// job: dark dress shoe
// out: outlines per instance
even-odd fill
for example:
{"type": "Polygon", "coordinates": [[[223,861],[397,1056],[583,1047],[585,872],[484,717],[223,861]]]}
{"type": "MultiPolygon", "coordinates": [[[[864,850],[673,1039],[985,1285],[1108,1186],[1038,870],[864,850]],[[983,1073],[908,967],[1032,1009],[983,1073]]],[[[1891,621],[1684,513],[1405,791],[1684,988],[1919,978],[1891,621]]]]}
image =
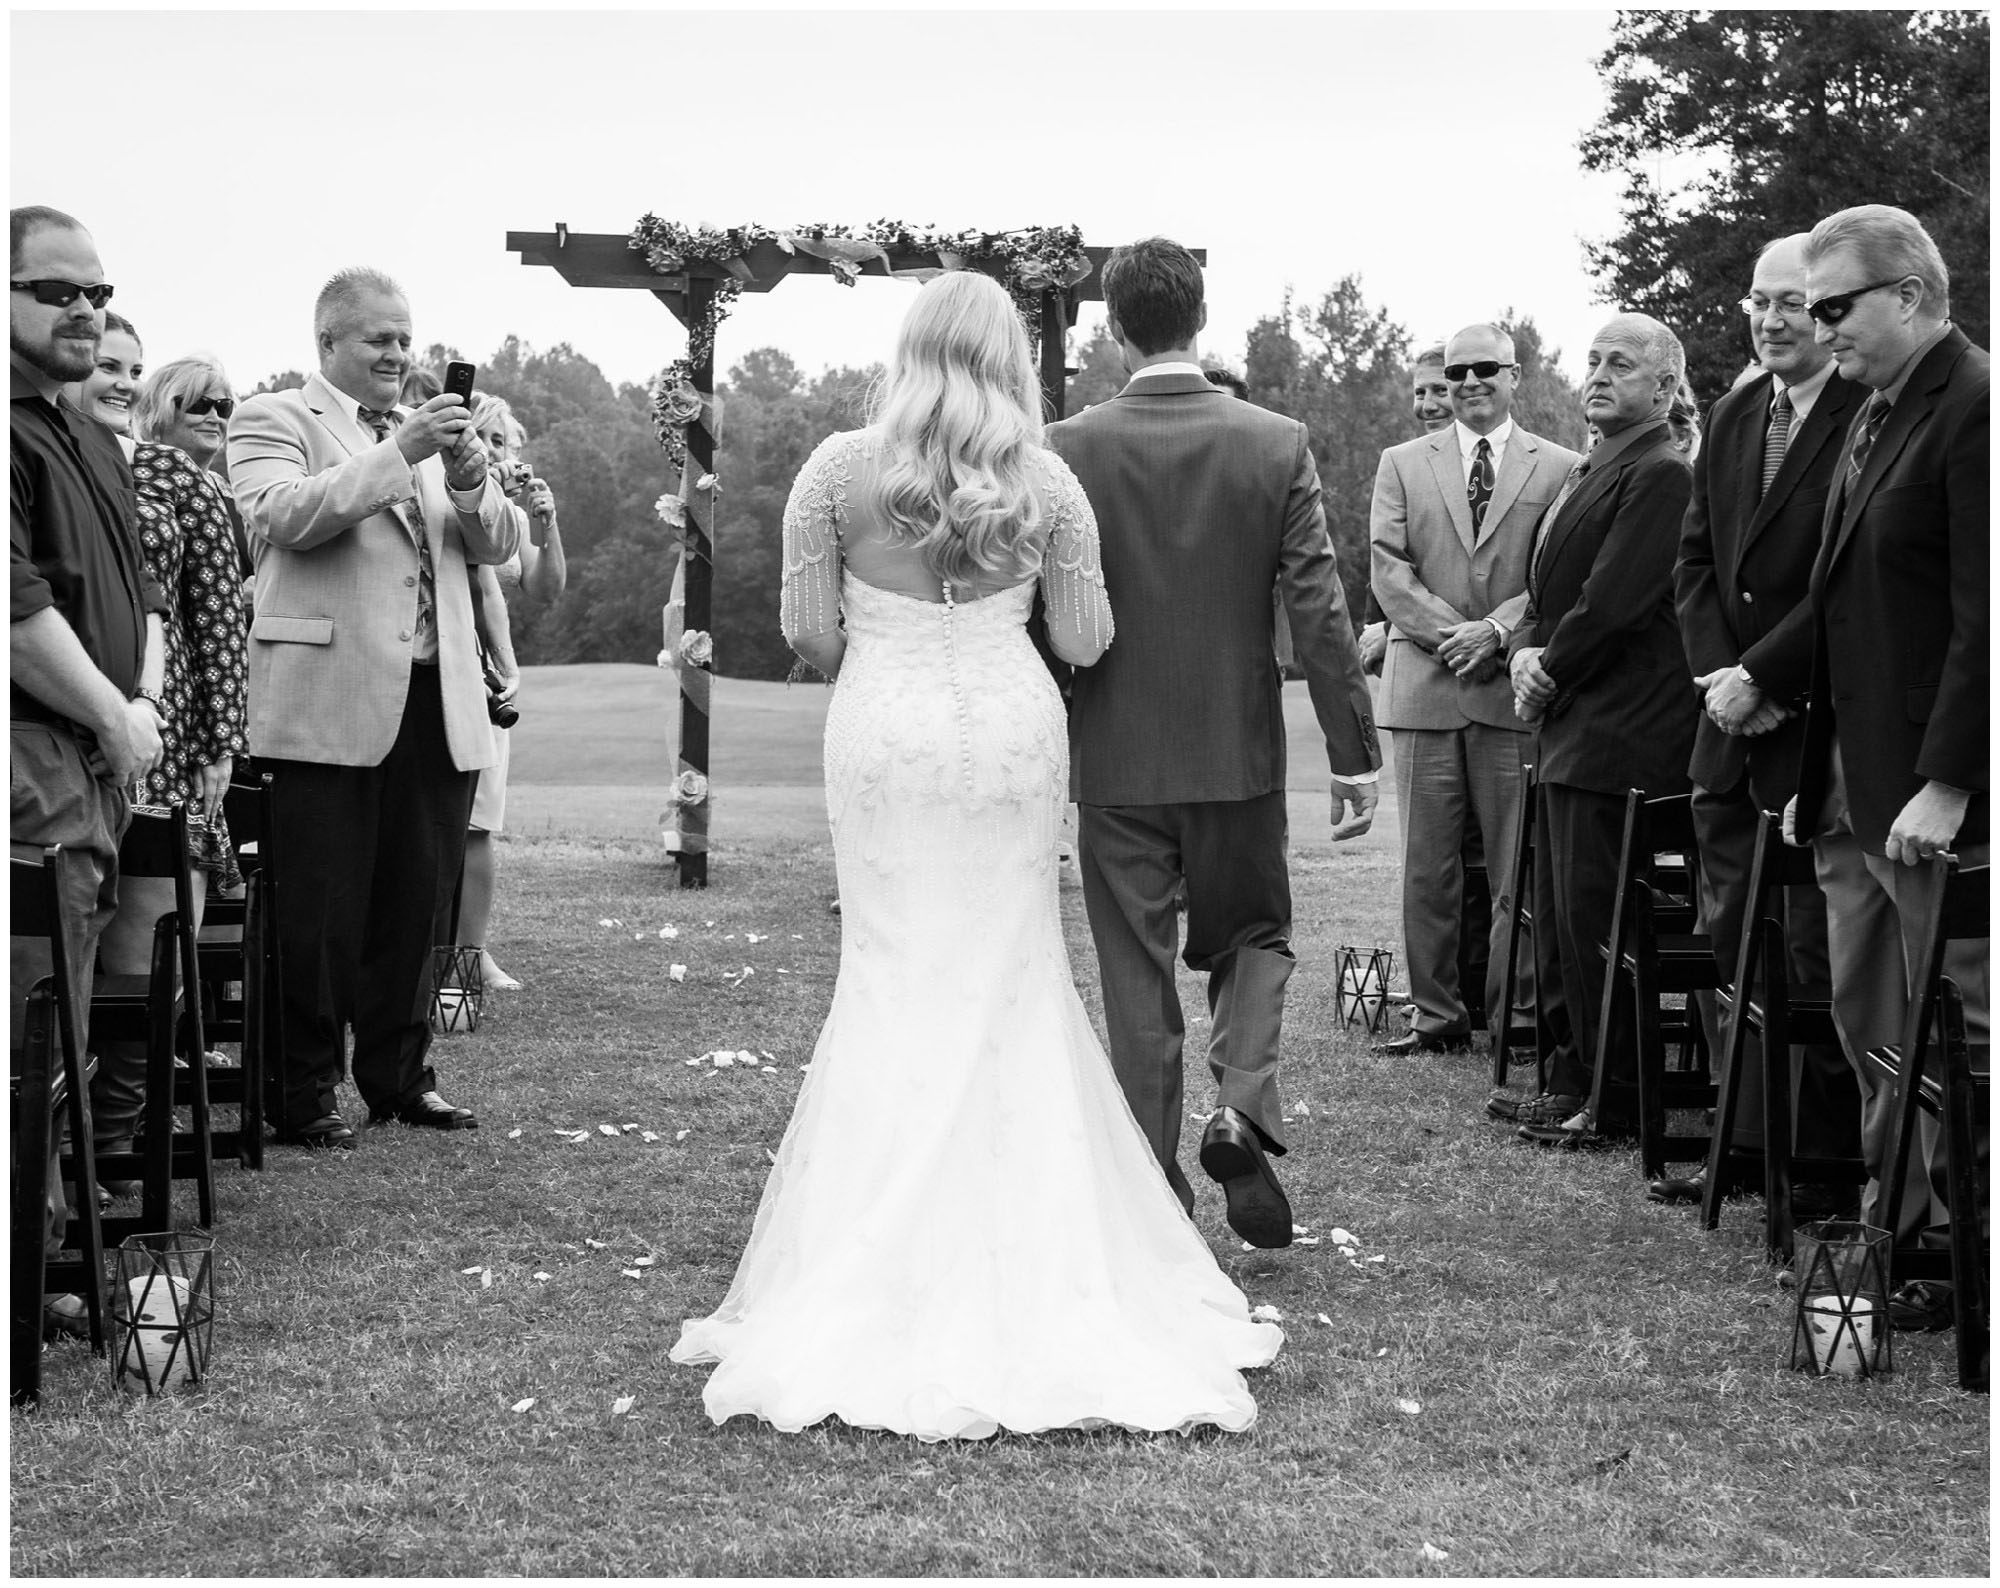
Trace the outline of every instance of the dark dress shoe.
{"type": "Polygon", "coordinates": [[[1497,1090],[1488,1100],[1487,1111],[1494,1118],[1513,1121],[1525,1125],[1558,1125],[1584,1108],[1586,1099],[1565,1094],[1545,1094],[1532,1098],[1523,1098],[1497,1090]]]}
{"type": "Polygon", "coordinates": [[[1889,1317],[1893,1328],[1906,1331],[1935,1332],[1951,1328],[1954,1322],[1953,1287],[1945,1282],[1917,1280],[1908,1282],[1894,1290],[1888,1298],[1889,1317]]]}
{"type": "Polygon", "coordinates": [[[1205,1129],[1198,1154],[1202,1170],[1224,1187],[1227,1224],[1244,1240],[1257,1247],[1270,1249],[1287,1247],[1293,1239],[1292,1210],[1253,1127],[1235,1109],[1218,1108],[1205,1129]]]}
{"type": "Polygon", "coordinates": [[[1421,1053],[1465,1052],[1468,1045],[1465,1036],[1448,1037],[1412,1030],[1407,1035],[1371,1045],[1371,1052],[1394,1056],[1405,1056],[1421,1053]]]}
{"type": "Polygon", "coordinates": [[[1649,1181],[1647,1191],[1648,1200],[1659,1203],[1676,1204],[1700,1202],[1705,1192],[1706,1175],[1705,1168],[1688,1177],[1662,1177],[1649,1181]]]}
{"type": "Polygon", "coordinates": [[[298,1146],[314,1150],[353,1150],[356,1145],[356,1133],[339,1114],[329,1114],[297,1127],[281,1127],[276,1133],[276,1140],[281,1144],[298,1146]]]}
{"type": "Polygon", "coordinates": [[[82,1297],[71,1294],[51,1296],[45,1300],[43,1312],[43,1340],[89,1338],[90,1330],[87,1304],[82,1297]]]}
{"type": "Polygon", "coordinates": [[[1601,1150],[1613,1147],[1637,1135],[1635,1129],[1617,1125],[1601,1125],[1587,1114],[1579,1113],[1557,1124],[1523,1124],[1517,1131],[1518,1138],[1540,1146],[1573,1150],[1601,1150]]]}
{"type": "Polygon", "coordinates": [[[478,1128],[477,1118],[471,1110],[450,1105],[434,1090],[386,1109],[371,1109],[370,1124],[381,1124],[393,1120],[413,1126],[443,1130],[466,1130],[478,1128]]]}

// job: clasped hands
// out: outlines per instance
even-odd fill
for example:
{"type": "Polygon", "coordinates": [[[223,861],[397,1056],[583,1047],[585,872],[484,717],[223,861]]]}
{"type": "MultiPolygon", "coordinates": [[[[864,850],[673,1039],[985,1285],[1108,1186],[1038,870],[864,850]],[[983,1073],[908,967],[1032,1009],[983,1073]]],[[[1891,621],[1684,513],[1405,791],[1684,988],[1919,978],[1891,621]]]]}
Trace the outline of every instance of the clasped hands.
{"type": "Polygon", "coordinates": [[[457,395],[442,393],[409,412],[395,432],[395,441],[407,462],[413,466],[428,456],[443,455],[447,483],[453,490],[468,491],[483,483],[488,468],[486,452],[470,424],[471,412],[457,395]]]}
{"type": "Polygon", "coordinates": [[[1746,679],[1738,666],[1730,665],[1693,678],[1694,687],[1704,692],[1704,710],[1724,733],[1734,736],[1756,736],[1770,731],[1795,714],[1771,699],[1758,685],[1746,679]]]}
{"type": "Polygon", "coordinates": [[[1514,654],[1509,665],[1516,716],[1522,721],[1532,723],[1538,721],[1556,698],[1559,686],[1539,661],[1546,647],[1525,647],[1514,654]]]}
{"type": "Polygon", "coordinates": [[[1443,631],[1436,652],[1437,658],[1461,678],[1480,684],[1498,673],[1499,634],[1492,623],[1479,619],[1465,622],[1443,631]]]}

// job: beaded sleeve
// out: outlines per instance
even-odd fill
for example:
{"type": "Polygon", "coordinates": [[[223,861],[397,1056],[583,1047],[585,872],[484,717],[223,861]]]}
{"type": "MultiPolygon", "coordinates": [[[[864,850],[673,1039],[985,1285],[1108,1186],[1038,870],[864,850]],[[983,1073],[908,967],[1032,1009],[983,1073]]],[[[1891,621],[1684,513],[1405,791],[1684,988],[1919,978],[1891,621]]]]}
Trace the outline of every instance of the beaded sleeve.
{"type": "Polygon", "coordinates": [[[839,596],[841,569],[840,526],[846,511],[846,494],[849,481],[849,433],[835,433],[820,444],[795,479],[784,515],[781,626],[788,644],[837,629],[841,623],[839,596]]]}
{"type": "Polygon", "coordinates": [[[1111,644],[1115,630],[1102,569],[1099,539],[1094,513],[1080,485],[1066,463],[1051,452],[1046,457],[1050,534],[1041,574],[1050,641],[1060,655],[1095,658],[1111,644]]]}

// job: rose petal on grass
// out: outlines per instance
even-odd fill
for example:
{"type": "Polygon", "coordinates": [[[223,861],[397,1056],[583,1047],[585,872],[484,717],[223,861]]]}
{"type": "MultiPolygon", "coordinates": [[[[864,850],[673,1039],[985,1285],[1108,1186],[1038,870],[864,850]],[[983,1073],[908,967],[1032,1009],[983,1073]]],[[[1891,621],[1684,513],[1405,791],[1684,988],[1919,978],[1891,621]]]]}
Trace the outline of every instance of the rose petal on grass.
{"type": "Polygon", "coordinates": [[[1425,1558],[1436,1561],[1442,1561],[1448,1558],[1449,1552],[1438,1548],[1428,1542],[1424,1542],[1421,1547],[1425,1558]]]}
{"type": "Polygon", "coordinates": [[[1352,1233],[1341,1227],[1336,1227],[1328,1232],[1327,1238],[1337,1245],[1346,1246],[1354,1246],[1359,1244],[1358,1239],[1352,1233]]]}
{"type": "Polygon", "coordinates": [[[803,941],[803,934],[794,933],[790,934],[791,940],[798,941],[803,941]]]}
{"type": "Polygon", "coordinates": [[[655,1266],[657,1259],[649,1254],[631,1259],[634,1266],[641,1268],[655,1266]]]}
{"type": "Polygon", "coordinates": [[[617,1127],[609,1123],[601,1123],[597,1129],[600,1134],[611,1137],[616,1137],[619,1133],[617,1127]]]}
{"type": "Polygon", "coordinates": [[[640,1280],[643,1276],[641,1270],[634,1268],[621,1269],[622,1276],[634,1280],[640,1280]]]}
{"type": "Polygon", "coordinates": [[[612,1403],[611,1414],[615,1417],[624,1415],[630,1411],[635,1403],[635,1397],[627,1395],[619,1397],[612,1403]]]}
{"type": "Polygon", "coordinates": [[[482,1289],[490,1289],[494,1283],[490,1269],[482,1268],[480,1272],[480,1283],[482,1289]]]}
{"type": "Polygon", "coordinates": [[[713,920],[708,920],[703,924],[708,928],[713,928],[717,923],[713,920]]]}
{"type": "Polygon", "coordinates": [[[1250,1315],[1253,1320],[1272,1322],[1281,1322],[1283,1318],[1281,1311],[1271,1304],[1261,1304],[1252,1308],[1250,1315]]]}
{"type": "Polygon", "coordinates": [[[1321,1243],[1321,1237],[1308,1235],[1296,1237],[1294,1244],[1302,1246],[1313,1246],[1321,1243]]]}
{"type": "Polygon", "coordinates": [[[759,1055],[768,1062],[776,1063],[776,1055],[768,1050],[758,1050],[759,1055]]]}
{"type": "Polygon", "coordinates": [[[734,1055],[716,1049],[712,1054],[708,1055],[714,1067],[719,1069],[733,1067],[736,1061],[734,1055]]]}
{"type": "Polygon", "coordinates": [[[648,1143],[655,1143],[661,1139],[658,1133],[648,1130],[642,1130],[640,1134],[642,1141],[648,1143]]]}
{"type": "Polygon", "coordinates": [[[1420,1402],[1412,1398],[1404,1397],[1397,1399],[1396,1404],[1398,1411],[1409,1416],[1416,1416],[1421,1414],[1422,1406],[1420,1402]]]}
{"type": "Polygon", "coordinates": [[[471,1276],[476,1275],[482,1272],[482,1268],[478,1265],[474,1265],[469,1267],[463,1268],[459,1271],[462,1276],[471,1276]]]}
{"type": "Polygon", "coordinates": [[[774,1074],[776,1071],[774,1066],[766,1065],[761,1067],[761,1073],[774,1074]]]}
{"type": "Polygon", "coordinates": [[[1374,1354],[1378,1358],[1386,1356],[1388,1351],[1387,1347],[1378,1348],[1374,1354]]]}
{"type": "Polygon", "coordinates": [[[1365,1259],[1369,1263],[1380,1263],[1386,1261],[1386,1254],[1376,1254],[1365,1259]]]}
{"type": "Polygon", "coordinates": [[[644,941],[645,933],[633,933],[633,939],[635,942],[644,941]]]}
{"type": "Polygon", "coordinates": [[[512,1140],[519,1139],[523,1133],[521,1127],[517,1127],[507,1133],[507,1139],[512,1140]]]}
{"type": "Polygon", "coordinates": [[[676,1132],[674,1141],[678,1142],[686,1139],[692,1131],[688,1128],[684,1128],[676,1132]]]}
{"type": "Polygon", "coordinates": [[[607,1243],[593,1238],[585,1237],[585,1245],[594,1250],[602,1250],[606,1248],[607,1243]]]}
{"type": "Polygon", "coordinates": [[[1332,1327],[1332,1321],[1328,1315],[1322,1312],[1315,1315],[1316,1321],[1325,1326],[1332,1327]]]}
{"type": "Polygon", "coordinates": [[[675,982],[685,982],[688,970],[687,965],[680,963],[670,964],[669,973],[670,979],[675,982]]]}
{"type": "Polygon", "coordinates": [[[770,934],[760,934],[747,932],[744,934],[746,942],[754,944],[765,940],[770,934]]]}
{"type": "Polygon", "coordinates": [[[547,1271],[537,1271],[532,1274],[531,1278],[536,1282],[541,1283],[545,1283],[550,1280],[552,1276],[547,1271]]]}
{"type": "Polygon", "coordinates": [[[525,1413],[536,1404],[536,1397],[527,1397],[513,1404],[510,1410],[516,1414],[525,1413]]]}
{"type": "Polygon", "coordinates": [[[679,934],[679,929],[671,924],[661,925],[656,935],[663,940],[671,940],[677,938],[679,934]]]}

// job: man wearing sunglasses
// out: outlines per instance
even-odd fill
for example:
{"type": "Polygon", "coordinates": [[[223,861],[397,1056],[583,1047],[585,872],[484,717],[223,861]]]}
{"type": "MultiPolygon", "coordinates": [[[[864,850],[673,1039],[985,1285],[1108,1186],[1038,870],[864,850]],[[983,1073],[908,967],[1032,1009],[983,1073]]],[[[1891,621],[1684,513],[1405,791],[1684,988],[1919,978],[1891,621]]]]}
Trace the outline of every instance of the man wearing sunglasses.
{"type": "Polygon", "coordinates": [[[1528,729],[1516,716],[1501,651],[1525,614],[1527,556],[1535,523],[1557,493],[1577,454],[1515,426],[1510,416],[1518,372],[1512,337],[1495,325],[1466,326],[1448,342],[1441,368],[1452,416],[1446,425],[1382,453],[1371,506],[1372,587],[1391,626],[1378,716],[1391,731],[1402,827],[1402,927],[1414,1011],[1410,1033],[1379,1045],[1377,1051],[1408,1055],[1464,1046],[1476,1002],[1499,1027],[1520,781],[1528,729]],[[1478,833],[1493,897],[1477,929],[1487,936],[1484,989],[1460,986],[1465,838],[1478,833]]]}
{"type": "MultiPolygon", "coordinates": [[[[77,994],[73,1016],[80,1043],[87,1039],[90,971],[103,930],[116,910],[118,846],[131,816],[126,787],[160,758],[166,596],[146,568],[136,539],[131,471],[110,429],[73,408],[60,389],[93,370],[110,293],[91,236],[70,215],[38,205],[11,211],[10,312],[11,405],[10,838],[16,844],[63,846],[70,936],[64,948],[77,994]]],[[[18,1043],[25,992],[51,965],[45,945],[22,937],[10,945],[11,1028],[18,1043]]],[[[83,1309],[73,1297],[51,1301],[47,1321],[71,1333],[83,1309]]],[[[65,1218],[59,1186],[52,1185],[46,1206],[46,1234],[60,1241],[65,1218]]]]}
{"type": "MultiPolygon", "coordinates": [[[[1932,855],[1949,849],[1965,864],[1984,864],[1989,845],[1989,358],[1949,321],[1949,273],[1933,240],[1914,216],[1889,206],[1867,205],[1841,211],[1816,225],[1806,247],[1808,311],[1842,375],[1872,392],[1847,437],[1811,580],[1812,668],[1793,834],[1811,843],[1828,905],[1834,1010],[1851,1057],[1899,1040],[1910,995],[1904,957],[1926,904],[1932,855]]],[[[1901,1201],[1899,1239],[1941,1234],[1946,1218],[1932,1122],[1926,1118],[1901,1201]]],[[[1960,984],[1972,1043],[1988,1041],[1988,967],[1985,942],[1952,944],[1945,970],[1960,984]]],[[[1863,1155],[1877,1177],[1888,1154],[1889,1098],[1857,1062],[1863,1097],[1863,1155]]],[[[1930,1286],[1922,1296],[1891,1301],[1898,1323],[1948,1321],[1949,1294],[1930,1286]]],[[[1887,1217],[1887,1188],[1870,1179],[1862,1217],[1880,1226],[1887,1217]]]]}
{"type": "MultiPolygon", "coordinates": [[[[1700,930],[1711,937],[1725,983],[1733,979],[1761,811],[1780,811],[1796,790],[1811,653],[1809,579],[1846,430],[1867,393],[1837,373],[1807,314],[1806,233],[1771,242],[1758,257],[1742,308],[1761,375],[1716,402],[1693,471],[1693,489],[1675,573],[1676,605],[1693,684],[1704,702],[1689,770],[1699,861],[1700,930]]],[[[1838,1044],[1801,1049],[1794,1088],[1796,1152],[1815,1157],[1853,1157],[1858,1151],[1859,1096],[1838,1044]]],[[[1787,937],[1794,986],[1823,988],[1828,982],[1825,902],[1818,888],[1800,888],[1790,898],[1787,937]]],[[[1763,1136],[1762,1052],[1753,1034],[1746,1039],[1733,1147],[1761,1151],[1763,1136]]],[[[1845,1193],[1801,1184],[1794,1193],[1795,1210],[1806,1216],[1834,1216],[1845,1193]]],[[[1653,1181],[1649,1193],[1656,1201],[1698,1201],[1704,1188],[1698,1176],[1653,1181]]],[[[1699,1008],[1712,1055],[1723,1052],[1715,999],[1700,993],[1699,1008]]]]}
{"type": "Polygon", "coordinates": [[[475,642],[467,564],[501,564],[517,549],[520,519],[492,481],[463,400],[444,393],[410,410],[398,405],[413,338],[408,301],[382,272],[356,268],[332,277],[313,310],[319,369],[301,389],[246,398],[231,423],[227,451],[232,486],[251,541],[257,572],[250,650],[250,751],[274,779],[275,830],[286,859],[277,920],[284,961],[282,1009],[287,1048],[279,1140],[305,1147],[351,1149],[356,1137],[335,1106],[349,1025],[353,1030],[352,1078],[372,1121],[446,1130],[476,1128],[473,1113],[443,1100],[428,1058],[434,912],[461,868],[475,773],[497,758],[475,642]]]}

